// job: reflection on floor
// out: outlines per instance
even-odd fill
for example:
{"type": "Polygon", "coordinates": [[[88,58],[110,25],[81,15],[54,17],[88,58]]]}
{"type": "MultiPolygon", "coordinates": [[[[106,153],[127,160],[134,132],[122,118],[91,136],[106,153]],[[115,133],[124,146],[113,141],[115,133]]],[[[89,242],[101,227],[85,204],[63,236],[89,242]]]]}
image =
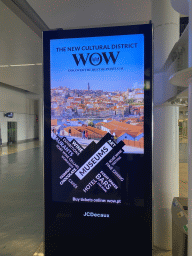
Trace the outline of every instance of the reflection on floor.
{"type": "Polygon", "coordinates": [[[172,256],[172,251],[168,251],[162,250],[154,246],[153,250],[152,251],[152,256],[172,256]]]}
{"type": "MultiPolygon", "coordinates": [[[[154,247],[152,251],[152,256],[172,256],[172,252],[170,251],[161,250],[159,249],[160,248],[154,247]]],[[[44,248],[44,243],[42,242],[37,250],[33,256],[44,256],[44,252],[43,254],[44,248]]]]}
{"type": "Polygon", "coordinates": [[[0,239],[0,256],[32,256],[43,240],[43,182],[43,148],[39,142],[35,141],[32,142],[14,145],[14,144],[7,147],[1,147],[0,150],[1,154],[0,159],[0,239]]]}
{"type": "MultiPolygon", "coordinates": [[[[38,141],[31,141],[31,142],[19,144],[13,144],[5,147],[0,147],[0,199],[2,210],[0,213],[0,256],[44,256],[43,231],[43,144],[38,141]]],[[[179,195],[182,197],[188,197],[188,164],[184,161],[179,164],[179,195]]],[[[152,256],[171,256],[173,252],[161,250],[158,248],[154,247],[152,251],[152,256]]]]}
{"type": "Polygon", "coordinates": [[[14,144],[14,143],[7,146],[1,146],[0,149],[0,156],[8,155],[11,154],[23,151],[29,149],[38,147],[42,146],[42,142],[41,144],[38,140],[34,140],[26,143],[14,144]]]}
{"type": "Polygon", "coordinates": [[[182,197],[188,197],[188,163],[179,163],[179,196],[182,197]]]}
{"type": "Polygon", "coordinates": [[[32,256],[44,256],[44,242],[42,242],[39,247],[36,251],[34,255],[32,256]]]}

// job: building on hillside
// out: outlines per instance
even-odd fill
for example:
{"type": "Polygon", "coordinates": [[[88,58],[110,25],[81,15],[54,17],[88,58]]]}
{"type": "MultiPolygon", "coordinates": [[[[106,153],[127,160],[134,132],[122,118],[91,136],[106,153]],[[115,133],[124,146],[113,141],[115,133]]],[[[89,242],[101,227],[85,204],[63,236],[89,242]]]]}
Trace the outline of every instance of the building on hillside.
{"type": "Polygon", "coordinates": [[[140,132],[136,135],[138,136],[131,136],[131,135],[127,133],[123,133],[117,138],[117,142],[118,144],[121,140],[125,140],[138,141],[142,138],[144,138],[144,133],[142,132],[141,134],[140,132]]]}
{"type": "Polygon", "coordinates": [[[67,105],[70,106],[71,102],[75,101],[74,100],[74,97],[68,97],[67,100],[67,105]]]}
{"type": "Polygon", "coordinates": [[[84,110],[82,107],[77,107],[77,113],[79,116],[83,116],[84,110]]]}
{"type": "Polygon", "coordinates": [[[143,103],[144,101],[144,93],[136,93],[134,97],[135,101],[138,103],[143,103]]]}
{"type": "Polygon", "coordinates": [[[73,107],[69,106],[67,106],[65,110],[65,113],[70,116],[72,116],[74,114],[73,107]]]}

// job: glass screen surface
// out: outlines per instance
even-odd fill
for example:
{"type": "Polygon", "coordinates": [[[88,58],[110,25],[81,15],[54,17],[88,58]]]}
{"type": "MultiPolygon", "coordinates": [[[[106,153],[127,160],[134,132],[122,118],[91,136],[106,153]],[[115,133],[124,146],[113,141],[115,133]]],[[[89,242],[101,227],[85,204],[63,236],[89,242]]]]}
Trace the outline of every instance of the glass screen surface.
{"type": "Polygon", "coordinates": [[[132,34],[130,35],[123,35],[54,39],[50,39],[50,85],[51,107],[51,161],[52,183],[52,201],[63,202],[117,204],[122,204],[122,189],[125,185],[129,162],[125,162],[124,154],[144,155],[144,34],[132,34]]]}

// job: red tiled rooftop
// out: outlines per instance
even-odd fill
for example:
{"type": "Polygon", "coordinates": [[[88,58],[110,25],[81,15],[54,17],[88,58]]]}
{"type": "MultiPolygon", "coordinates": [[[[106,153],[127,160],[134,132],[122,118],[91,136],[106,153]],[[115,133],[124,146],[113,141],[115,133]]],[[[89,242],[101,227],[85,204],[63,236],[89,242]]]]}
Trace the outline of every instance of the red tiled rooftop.
{"type": "Polygon", "coordinates": [[[122,132],[126,132],[132,136],[134,137],[138,135],[143,132],[143,126],[139,126],[128,124],[124,123],[126,122],[121,122],[113,120],[112,122],[107,123],[103,123],[102,127],[103,126],[107,128],[112,132],[113,131],[115,132],[117,136],[120,136],[120,135],[122,132]],[[117,134],[118,132],[118,135],[117,134]]]}
{"type": "Polygon", "coordinates": [[[51,122],[51,126],[57,126],[57,119],[52,119],[51,122]]]}

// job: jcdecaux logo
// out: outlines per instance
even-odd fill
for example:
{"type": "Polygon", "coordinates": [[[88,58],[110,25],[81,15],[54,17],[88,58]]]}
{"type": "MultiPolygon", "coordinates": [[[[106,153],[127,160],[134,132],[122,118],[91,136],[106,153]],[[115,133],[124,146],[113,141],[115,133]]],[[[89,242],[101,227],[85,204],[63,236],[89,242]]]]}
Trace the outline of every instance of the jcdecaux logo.
{"type": "Polygon", "coordinates": [[[111,216],[108,214],[100,213],[86,212],[82,215],[85,217],[104,217],[107,218],[105,217],[109,218],[111,216]]]}

